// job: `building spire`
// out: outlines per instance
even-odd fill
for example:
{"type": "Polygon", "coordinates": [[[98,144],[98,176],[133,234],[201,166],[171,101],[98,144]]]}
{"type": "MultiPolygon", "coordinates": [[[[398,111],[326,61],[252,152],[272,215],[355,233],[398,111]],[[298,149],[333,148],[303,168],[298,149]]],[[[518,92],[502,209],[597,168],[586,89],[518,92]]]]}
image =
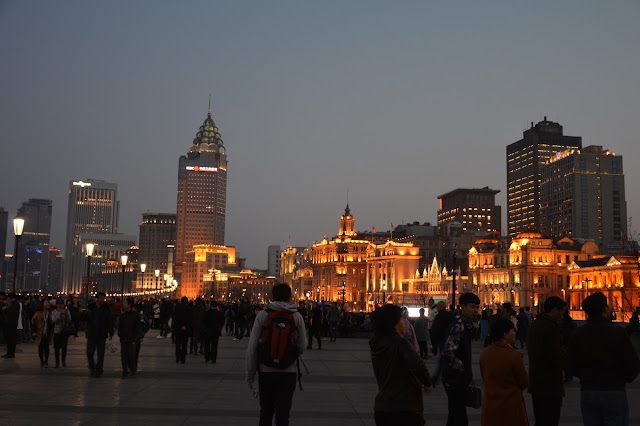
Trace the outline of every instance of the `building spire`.
{"type": "Polygon", "coordinates": [[[209,94],[209,101],[208,116],[211,117],[211,94],[209,94]]]}

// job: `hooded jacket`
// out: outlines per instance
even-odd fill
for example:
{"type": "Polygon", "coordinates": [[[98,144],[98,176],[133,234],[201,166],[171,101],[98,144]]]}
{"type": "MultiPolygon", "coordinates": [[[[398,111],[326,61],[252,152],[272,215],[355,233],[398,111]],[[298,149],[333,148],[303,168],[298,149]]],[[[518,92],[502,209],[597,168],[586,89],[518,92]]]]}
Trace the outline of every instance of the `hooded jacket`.
{"type": "Polygon", "coordinates": [[[426,365],[407,340],[396,334],[373,337],[369,343],[371,351],[373,369],[379,389],[375,399],[374,412],[412,412],[422,414],[423,408],[422,388],[431,386],[431,379],[426,365]]]}
{"type": "MultiPolygon", "coordinates": [[[[267,310],[262,310],[256,316],[249,340],[246,357],[246,380],[249,382],[254,382],[256,371],[267,373],[296,373],[296,364],[294,363],[288,367],[283,369],[273,368],[260,364],[258,367],[258,346],[264,324],[268,314],[267,310]]],[[[291,305],[285,302],[273,302],[268,305],[267,309],[291,313],[293,316],[297,330],[296,339],[296,345],[298,349],[298,353],[302,354],[307,346],[307,342],[304,321],[297,309],[296,305],[291,305]]]]}

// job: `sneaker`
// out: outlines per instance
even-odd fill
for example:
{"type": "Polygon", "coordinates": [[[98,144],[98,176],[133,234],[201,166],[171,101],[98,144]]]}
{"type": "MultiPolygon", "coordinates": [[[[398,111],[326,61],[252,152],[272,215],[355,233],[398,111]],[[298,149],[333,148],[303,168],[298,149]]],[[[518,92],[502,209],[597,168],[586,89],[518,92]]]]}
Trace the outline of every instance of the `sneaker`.
{"type": "Polygon", "coordinates": [[[159,335],[155,337],[158,339],[162,339],[165,337],[163,336],[159,335]]]}
{"type": "Polygon", "coordinates": [[[235,341],[236,341],[240,340],[237,338],[232,339],[235,341]]]}

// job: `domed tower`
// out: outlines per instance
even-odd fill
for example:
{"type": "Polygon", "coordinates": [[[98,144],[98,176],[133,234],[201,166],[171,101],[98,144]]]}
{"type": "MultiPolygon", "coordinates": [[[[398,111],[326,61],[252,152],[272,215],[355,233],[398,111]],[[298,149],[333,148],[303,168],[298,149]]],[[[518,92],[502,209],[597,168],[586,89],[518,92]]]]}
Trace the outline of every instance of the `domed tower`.
{"type": "Polygon", "coordinates": [[[350,237],[356,235],[354,228],[354,219],[350,212],[349,204],[347,204],[344,214],[341,215],[340,222],[340,228],[338,236],[343,237],[349,236],[350,237]]]}
{"type": "Polygon", "coordinates": [[[212,117],[211,108],[210,100],[208,115],[199,129],[187,155],[180,157],[179,162],[176,226],[177,230],[176,241],[176,263],[177,273],[181,270],[180,266],[184,260],[185,252],[189,251],[197,244],[207,244],[224,245],[225,233],[227,172],[227,154],[219,130],[212,117]]]}

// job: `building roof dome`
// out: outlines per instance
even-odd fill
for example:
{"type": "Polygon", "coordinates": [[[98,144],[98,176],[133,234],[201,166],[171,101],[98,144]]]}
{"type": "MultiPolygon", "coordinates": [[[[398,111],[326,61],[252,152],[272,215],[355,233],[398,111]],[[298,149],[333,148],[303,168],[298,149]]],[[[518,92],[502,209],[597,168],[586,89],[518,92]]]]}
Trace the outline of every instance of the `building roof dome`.
{"type": "Polygon", "coordinates": [[[207,117],[199,129],[191,147],[191,152],[226,152],[218,129],[212,117],[211,108],[209,104],[209,111],[207,117]]]}
{"type": "Polygon", "coordinates": [[[537,232],[524,232],[516,235],[514,239],[530,239],[541,238],[545,238],[541,233],[537,232]]]}

